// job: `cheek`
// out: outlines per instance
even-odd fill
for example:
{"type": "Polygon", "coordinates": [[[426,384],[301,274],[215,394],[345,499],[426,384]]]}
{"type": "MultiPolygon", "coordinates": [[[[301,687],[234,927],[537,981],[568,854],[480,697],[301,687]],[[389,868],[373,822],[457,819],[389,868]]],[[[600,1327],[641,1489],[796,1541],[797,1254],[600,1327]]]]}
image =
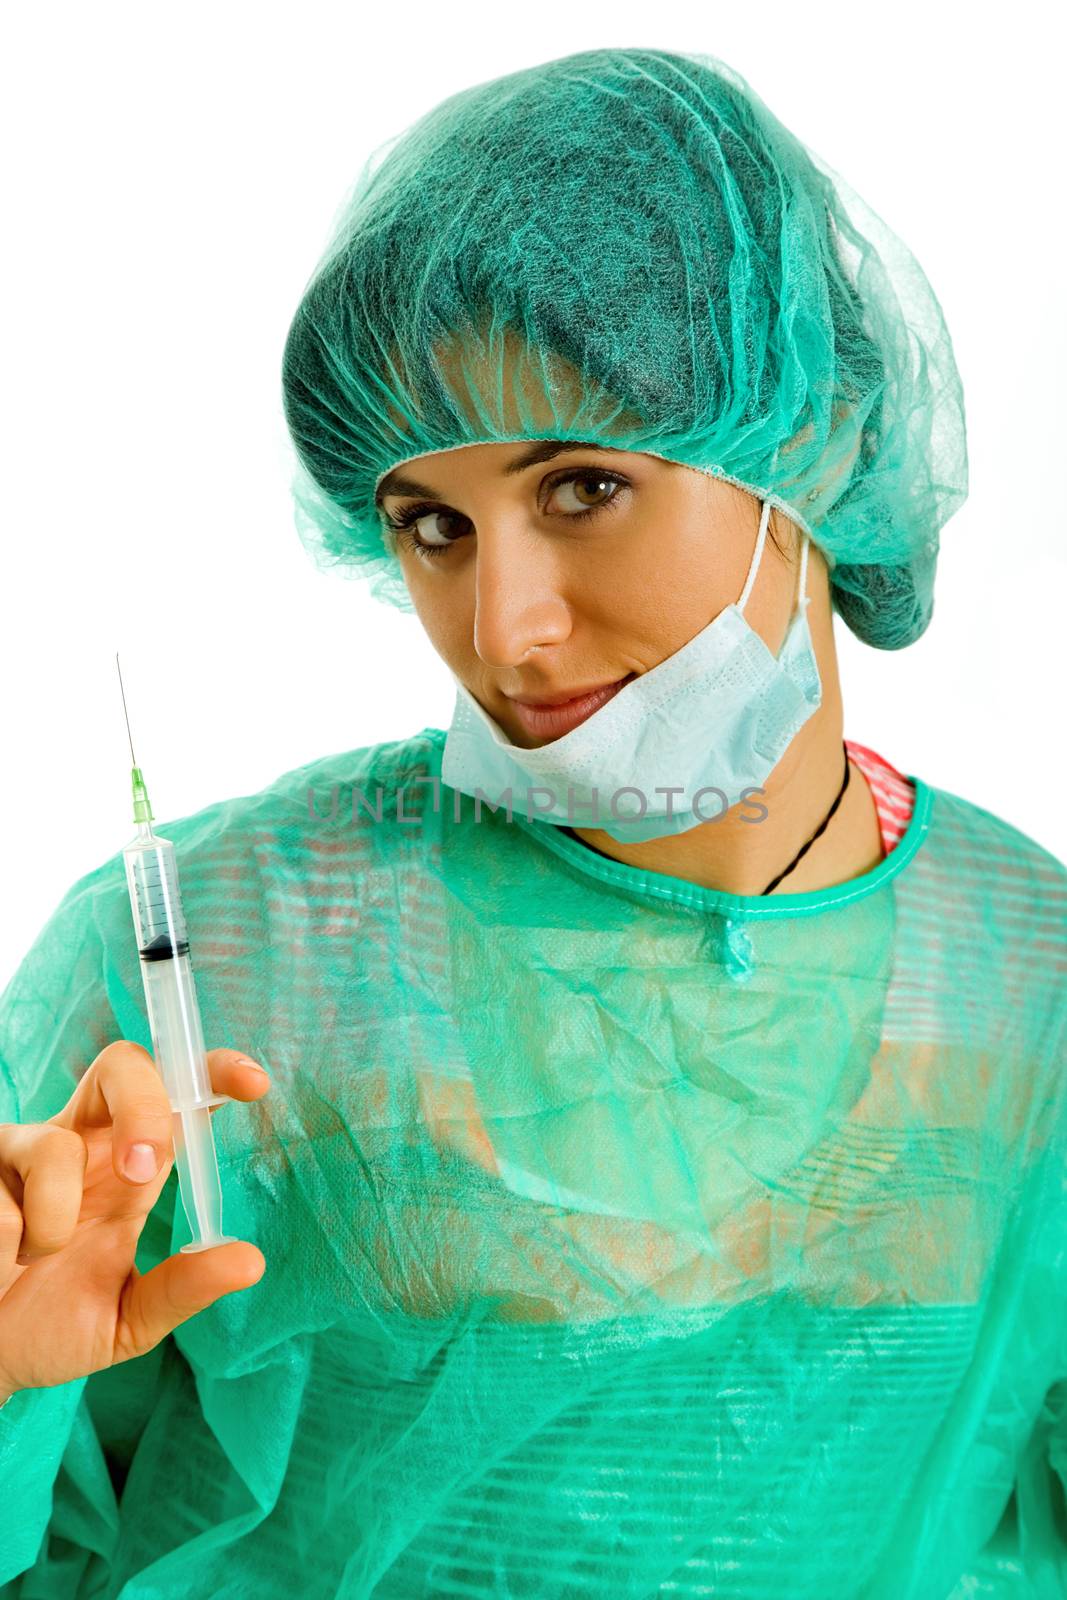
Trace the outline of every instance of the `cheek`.
{"type": "Polygon", "coordinates": [[[675,652],[720,613],[737,595],[729,590],[729,574],[705,527],[693,528],[685,518],[664,521],[638,563],[628,559],[609,568],[602,574],[597,609],[601,622],[630,637],[649,642],[660,660],[675,652]],[[654,548],[654,559],[647,551],[654,548]]]}
{"type": "Polygon", "coordinates": [[[433,648],[442,659],[459,674],[463,665],[473,654],[473,606],[462,586],[437,584],[426,581],[428,574],[410,570],[413,563],[418,564],[419,557],[412,557],[403,563],[403,574],[417,616],[433,648]]]}

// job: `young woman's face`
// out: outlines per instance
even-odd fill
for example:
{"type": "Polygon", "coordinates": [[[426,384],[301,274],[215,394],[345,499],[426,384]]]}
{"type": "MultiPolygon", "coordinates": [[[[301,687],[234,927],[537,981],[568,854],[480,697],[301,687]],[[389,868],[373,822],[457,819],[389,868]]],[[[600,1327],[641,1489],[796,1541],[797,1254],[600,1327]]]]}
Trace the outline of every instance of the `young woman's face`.
{"type": "MultiPolygon", "coordinates": [[[[760,501],[734,485],[651,455],[541,442],[473,445],[426,455],[399,466],[383,483],[380,504],[384,524],[408,523],[402,532],[390,532],[414,606],[434,647],[461,682],[518,747],[533,748],[560,733],[534,730],[510,696],[558,699],[649,671],[688,642],[728,605],[739,599],[758,537],[760,501]]],[[[795,605],[799,542],[796,528],[775,509],[754,586],[745,609],[746,619],[777,655],[795,605]]],[[[812,618],[828,602],[827,571],[818,551],[811,546],[807,565],[812,618]]]]}

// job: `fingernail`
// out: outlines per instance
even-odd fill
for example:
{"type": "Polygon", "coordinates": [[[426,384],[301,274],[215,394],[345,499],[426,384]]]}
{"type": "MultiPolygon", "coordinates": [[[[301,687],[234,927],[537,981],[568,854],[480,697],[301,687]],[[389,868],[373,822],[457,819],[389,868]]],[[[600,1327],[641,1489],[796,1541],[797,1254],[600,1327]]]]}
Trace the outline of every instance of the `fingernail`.
{"type": "Polygon", "coordinates": [[[257,1062],[246,1056],[238,1057],[236,1064],[248,1066],[267,1077],[266,1070],[257,1062]]]}
{"type": "Polygon", "coordinates": [[[145,1143],[134,1143],[128,1152],[123,1169],[126,1176],[134,1181],[144,1181],[155,1176],[158,1169],[158,1161],[156,1153],[152,1145],[145,1143]]]}

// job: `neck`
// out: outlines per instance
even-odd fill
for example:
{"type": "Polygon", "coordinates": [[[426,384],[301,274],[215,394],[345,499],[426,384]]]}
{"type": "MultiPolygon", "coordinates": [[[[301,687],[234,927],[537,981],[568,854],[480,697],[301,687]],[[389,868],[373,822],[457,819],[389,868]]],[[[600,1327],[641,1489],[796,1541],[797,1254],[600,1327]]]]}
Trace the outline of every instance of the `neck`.
{"type": "MultiPolygon", "coordinates": [[[[603,855],[627,864],[733,894],[758,897],[820,826],[839,791],[844,773],[843,714],[830,617],[811,617],[812,633],[823,686],[822,704],[798,732],[752,803],[735,805],[718,820],[699,824],[686,832],[634,844],[619,843],[601,828],[575,828],[570,832],[603,855]],[[759,822],[752,819],[760,814],[753,802],[759,802],[767,813],[759,822]]],[[[853,763],[848,787],[827,828],[770,895],[805,893],[845,882],[873,869],[884,855],[876,807],[865,778],[853,763]]]]}

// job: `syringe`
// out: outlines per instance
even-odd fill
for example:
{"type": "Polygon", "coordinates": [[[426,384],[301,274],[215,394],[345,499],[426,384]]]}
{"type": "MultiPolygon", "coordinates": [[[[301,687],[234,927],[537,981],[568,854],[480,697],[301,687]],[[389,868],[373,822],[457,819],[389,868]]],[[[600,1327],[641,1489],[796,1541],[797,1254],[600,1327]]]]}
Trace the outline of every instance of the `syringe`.
{"type": "Polygon", "coordinates": [[[153,816],[143,778],[135,759],[118,658],[115,653],[131,753],[134,820],[138,834],[123,851],[156,1067],[164,1082],[173,1112],[173,1138],[181,1198],[193,1239],[180,1248],[183,1254],[237,1241],[221,1233],[221,1187],[209,1107],[232,1100],[212,1092],[181,899],[173,843],[152,833],[153,816]]]}

